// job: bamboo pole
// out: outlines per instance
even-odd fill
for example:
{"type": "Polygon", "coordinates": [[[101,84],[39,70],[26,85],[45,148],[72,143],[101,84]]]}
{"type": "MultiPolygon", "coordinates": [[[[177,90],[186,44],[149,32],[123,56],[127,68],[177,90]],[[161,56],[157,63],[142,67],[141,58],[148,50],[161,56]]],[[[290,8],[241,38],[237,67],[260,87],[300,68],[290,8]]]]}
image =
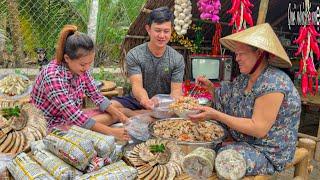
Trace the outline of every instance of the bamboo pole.
{"type": "Polygon", "coordinates": [[[298,133],[298,137],[301,138],[308,138],[317,142],[319,142],[320,140],[318,137],[313,136],[306,134],[302,133],[298,133]]]}
{"type": "Polygon", "coordinates": [[[269,0],[261,0],[260,4],[258,18],[257,23],[258,24],[256,25],[261,24],[265,23],[266,15],[267,15],[268,7],[269,0]]]}
{"type": "Polygon", "coordinates": [[[308,163],[307,170],[308,168],[308,173],[311,173],[312,169],[313,171],[313,166],[311,165],[311,161],[313,160],[316,144],[316,142],[315,141],[308,138],[300,138],[298,142],[298,146],[299,148],[303,148],[307,149],[309,153],[308,154],[308,163]]]}
{"type": "Polygon", "coordinates": [[[308,170],[309,163],[308,160],[308,154],[309,154],[308,150],[307,150],[303,148],[300,148],[296,150],[295,159],[299,159],[297,164],[295,165],[294,176],[294,177],[299,176],[304,179],[307,180],[309,175],[308,170]]]}

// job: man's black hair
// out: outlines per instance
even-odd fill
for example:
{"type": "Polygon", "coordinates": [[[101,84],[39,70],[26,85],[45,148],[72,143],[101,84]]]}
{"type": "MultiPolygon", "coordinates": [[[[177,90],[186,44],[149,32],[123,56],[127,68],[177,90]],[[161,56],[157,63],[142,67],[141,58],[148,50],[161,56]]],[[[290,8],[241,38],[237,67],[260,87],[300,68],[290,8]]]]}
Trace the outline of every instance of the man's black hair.
{"type": "Polygon", "coordinates": [[[173,25],[173,22],[174,18],[172,13],[168,7],[164,6],[165,7],[160,7],[155,9],[151,11],[147,20],[147,23],[150,27],[152,23],[155,23],[160,24],[166,22],[171,22],[173,25]]]}

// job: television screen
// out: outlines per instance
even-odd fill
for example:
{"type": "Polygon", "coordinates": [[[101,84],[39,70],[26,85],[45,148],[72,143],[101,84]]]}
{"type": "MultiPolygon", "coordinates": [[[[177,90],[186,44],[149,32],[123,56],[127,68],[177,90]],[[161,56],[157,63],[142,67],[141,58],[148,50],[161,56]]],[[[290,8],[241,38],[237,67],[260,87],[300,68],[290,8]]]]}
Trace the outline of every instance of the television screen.
{"type": "Polygon", "coordinates": [[[220,68],[220,63],[221,61],[219,59],[211,58],[195,57],[191,59],[191,63],[192,79],[194,79],[199,76],[202,75],[211,80],[219,80],[220,68]]]}

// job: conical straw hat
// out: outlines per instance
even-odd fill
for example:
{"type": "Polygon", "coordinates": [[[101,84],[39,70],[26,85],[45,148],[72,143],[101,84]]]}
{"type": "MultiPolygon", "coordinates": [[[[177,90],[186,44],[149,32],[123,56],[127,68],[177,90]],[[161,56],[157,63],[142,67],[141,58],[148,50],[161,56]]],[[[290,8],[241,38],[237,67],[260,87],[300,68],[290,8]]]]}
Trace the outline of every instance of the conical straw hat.
{"type": "Polygon", "coordinates": [[[269,64],[270,64],[277,67],[284,68],[288,68],[292,66],[292,65],[287,54],[275,33],[271,27],[268,23],[264,23],[264,24],[257,25],[237,33],[224,37],[220,39],[220,43],[232,51],[235,51],[236,43],[238,42],[249,45],[261,49],[270,53],[274,55],[275,56],[270,56],[269,60],[269,64]]]}

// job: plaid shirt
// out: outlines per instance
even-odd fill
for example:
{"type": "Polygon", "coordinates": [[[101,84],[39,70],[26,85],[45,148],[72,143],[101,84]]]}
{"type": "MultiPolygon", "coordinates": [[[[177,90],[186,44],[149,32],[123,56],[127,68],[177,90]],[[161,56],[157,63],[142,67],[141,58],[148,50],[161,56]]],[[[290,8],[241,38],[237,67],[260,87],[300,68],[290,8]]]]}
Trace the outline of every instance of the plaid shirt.
{"type": "Polygon", "coordinates": [[[31,101],[35,106],[43,111],[48,124],[48,128],[50,129],[55,126],[72,125],[78,125],[86,128],[90,128],[94,125],[95,121],[82,112],[81,108],[83,103],[83,99],[84,95],[88,96],[94,103],[100,107],[100,111],[104,111],[110,105],[110,101],[107,98],[100,94],[95,85],[92,77],[88,71],[81,76],[73,75],[69,70],[65,63],[58,64],[54,59],[43,69],[37,77],[31,93],[31,101]]]}

